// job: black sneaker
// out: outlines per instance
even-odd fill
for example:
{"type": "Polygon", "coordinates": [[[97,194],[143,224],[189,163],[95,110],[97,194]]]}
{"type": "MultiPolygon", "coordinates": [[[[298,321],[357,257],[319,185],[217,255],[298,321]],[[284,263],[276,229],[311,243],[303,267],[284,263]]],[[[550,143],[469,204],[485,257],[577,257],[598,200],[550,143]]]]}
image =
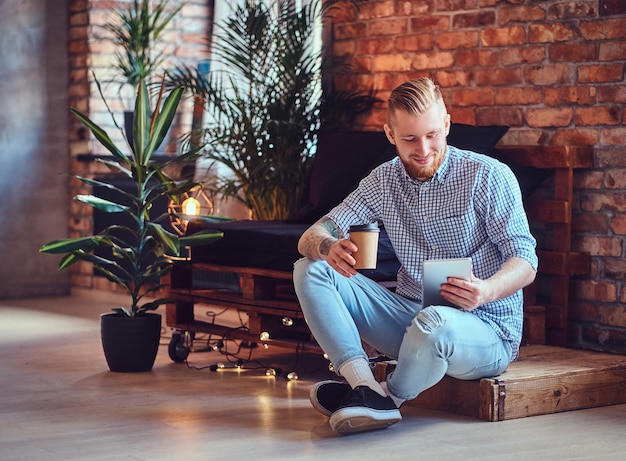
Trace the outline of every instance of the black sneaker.
{"type": "Polygon", "coordinates": [[[325,416],[329,416],[337,410],[340,406],[345,397],[349,394],[352,389],[350,385],[344,382],[340,382],[331,380],[327,380],[316,383],[310,390],[310,402],[314,408],[325,416]]]}
{"type": "Polygon", "coordinates": [[[358,386],[348,394],[339,407],[331,416],[330,421],[331,428],[336,432],[340,434],[348,434],[386,428],[398,422],[402,419],[400,412],[390,397],[383,397],[375,391],[366,386],[358,386]]]}

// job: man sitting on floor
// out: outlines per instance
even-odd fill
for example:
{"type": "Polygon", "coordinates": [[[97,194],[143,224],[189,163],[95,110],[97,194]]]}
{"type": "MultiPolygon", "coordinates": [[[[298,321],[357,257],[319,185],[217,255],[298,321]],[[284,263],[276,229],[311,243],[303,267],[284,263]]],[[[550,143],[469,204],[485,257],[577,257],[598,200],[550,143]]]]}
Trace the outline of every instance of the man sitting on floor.
{"type": "Polygon", "coordinates": [[[429,78],[407,81],[392,91],[388,103],[388,118],[383,130],[397,151],[397,157],[375,168],[344,201],[308,229],[301,237],[298,248],[303,257],[294,265],[294,285],[304,316],[315,338],[346,382],[328,381],[317,383],[311,390],[311,402],[318,411],[329,416],[332,429],[341,434],[384,428],[401,420],[400,405],[440,381],[445,375],[468,380],[499,375],[517,357],[522,331],[522,288],[534,281],[537,265],[535,241],[530,232],[516,178],[507,166],[489,157],[446,145],[451,122],[440,91],[429,78]],[[349,225],[379,222],[385,227],[401,265],[393,293],[354,270],[356,245],[346,238],[349,225]],[[472,257],[473,273],[470,281],[451,277],[441,287],[441,293],[448,305],[422,306],[422,264],[424,260],[472,257]],[[362,346],[362,340],[389,357],[398,358],[395,370],[382,384],[376,381],[362,346]]]}

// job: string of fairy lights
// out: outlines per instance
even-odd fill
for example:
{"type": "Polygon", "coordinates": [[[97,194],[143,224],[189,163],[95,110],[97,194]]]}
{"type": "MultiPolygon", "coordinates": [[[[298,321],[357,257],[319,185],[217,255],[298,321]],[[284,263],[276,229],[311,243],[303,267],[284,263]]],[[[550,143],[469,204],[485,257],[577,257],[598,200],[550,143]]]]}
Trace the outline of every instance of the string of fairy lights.
{"type": "MultiPolygon", "coordinates": [[[[180,339],[184,342],[185,351],[183,361],[187,367],[196,370],[209,370],[213,372],[219,372],[233,369],[239,371],[264,370],[265,375],[269,377],[283,378],[289,381],[299,380],[299,370],[313,373],[319,371],[319,367],[306,371],[302,357],[305,351],[303,345],[297,343],[295,348],[293,366],[286,370],[265,361],[254,357],[255,351],[259,348],[267,349],[270,336],[268,332],[262,332],[259,337],[259,342],[234,338],[233,333],[239,331],[249,332],[249,328],[239,312],[239,321],[240,325],[229,329],[222,335],[208,334],[201,334],[194,332],[185,332],[185,337],[180,339]],[[211,360],[207,365],[197,365],[197,359],[192,363],[189,359],[189,352],[204,352],[220,354],[220,360],[211,360]]],[[[204,314],[210,318],[212,323],[215,323],[215,319],[229,310],[224,308],[221,312],[208,311],[204,314]]],[[[282,323],[287,326],[293,323],[292,319],[285,317],[282,323]]],[[[332,363],[328,362],[328,371],[334,371],[332,363]]],[[[171,337],[167,334],[163,334],[164,338],[171,337]]],[[[328,360],[328,356],[324,355],[324,359],[328,360]]]]}

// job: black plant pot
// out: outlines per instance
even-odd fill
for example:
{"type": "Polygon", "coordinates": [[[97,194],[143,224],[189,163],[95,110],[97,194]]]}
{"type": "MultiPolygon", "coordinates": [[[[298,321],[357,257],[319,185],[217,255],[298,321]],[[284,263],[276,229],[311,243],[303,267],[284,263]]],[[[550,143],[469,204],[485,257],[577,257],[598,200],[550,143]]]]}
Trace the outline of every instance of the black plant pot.
{"type": "Polygon", "coordinates": [[[106,360],[110,370],[116,372],[141,372],[150,371],[154,364],[158,350],[161,331],[161,314],[151,313],[142,316],[132,317],[121,316],[115,313],[101,314],[101,339],[106,360]]]}

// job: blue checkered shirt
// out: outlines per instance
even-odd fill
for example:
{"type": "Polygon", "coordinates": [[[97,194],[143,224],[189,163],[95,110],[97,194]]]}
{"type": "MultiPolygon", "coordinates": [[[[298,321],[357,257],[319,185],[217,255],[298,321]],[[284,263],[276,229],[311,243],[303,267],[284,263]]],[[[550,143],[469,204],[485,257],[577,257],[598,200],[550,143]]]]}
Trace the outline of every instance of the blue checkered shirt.
{"type": "MultiPolygon", "coordinates": [[[[379,221],[384,225],[401,265],[397,278],[397,293],[421,303],[422,295],[422,262],[427,259],[471,257],[475,276],[484,280],[495,274],[506,260],[513,257],[523,258],[537,269],[536,242],[530,232],[518,183],[509,167],[490,157],[448,146],[444,161],[434,176],[426,182],[416,181],[408,175],[398,157],[375,168],[345,200],[327,215],[346,233],[350,225],[379,221]]],[[[515,359],[521,339],[523,316],[522,289],[510,297],[485,304],[471,311],[493,327],[500,337],[511,342],[515,359]]]]}

